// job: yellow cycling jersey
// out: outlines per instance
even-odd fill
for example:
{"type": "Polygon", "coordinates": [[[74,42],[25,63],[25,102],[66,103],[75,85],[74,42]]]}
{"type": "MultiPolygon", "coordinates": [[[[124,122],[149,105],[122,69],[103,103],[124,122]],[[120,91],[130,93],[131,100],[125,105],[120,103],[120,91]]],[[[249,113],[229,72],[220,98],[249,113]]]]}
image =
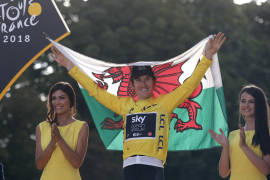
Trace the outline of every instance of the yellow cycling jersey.
{"type": "Polygon", "coordinates": [[[208,60],[204,55],[201,61],[190,78],[186,80],[183,84],[170,93],[164,95],[160,95],[156,98],[152,97],[144,100],[135,101],[132,97],[119,97],[111,94],[96,85],[96,83],[92,80],[77,67],[70,70],[69,74],[83,86],[89,93],[93,97],[102,104],[114,112],[122,116],[124,121],[123,152],[123,159],[135,155],[142,155],[154,157],[161,160],[164,164],[166,160],[168,147],[169,129],[170,120],[172,111],[187,98],[188,98],[193,91],[198,85],[212,61],[208,60]]]}

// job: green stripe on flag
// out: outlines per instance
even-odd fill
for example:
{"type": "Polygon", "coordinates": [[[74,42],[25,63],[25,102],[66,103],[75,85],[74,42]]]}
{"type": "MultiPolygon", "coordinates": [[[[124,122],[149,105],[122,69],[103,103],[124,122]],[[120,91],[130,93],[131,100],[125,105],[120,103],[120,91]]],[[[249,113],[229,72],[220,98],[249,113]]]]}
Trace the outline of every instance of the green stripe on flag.
{"type": "MultiPolygon", "coordinates": [[[[201,109],[197,109],[197,116],[196,120],[197,124],[202,125],[202,130],[189,129],[182,132],[178,132],[178,133],[174,130],[174,126],[176,122],[176,118],[172,119],[170,127],[169,150],[174,151],[181,150],[185,150],[204,149],[212,147],[219,146],[219,144],[212,138],[208,132],[208,129],[211,129],[218,133],[221,127],[226,135],[228,132],[226,119],[226,115],[223,112],[221,103],[225,103],[220,101],[215,88],[203,89],[200,95],[196,98],[192,99],[193,101],[198,103],[201,107],[201,109]]],[[[173,113],[177,113],[181,120],[185,122],[189,122],[188,110],[184,108],[176,108],[173,113]]]]}
{"type": "Polygon", "coordinates": [[[112,129],[114,130],[108,129],[103,129],[101,124],[104,119],[108,117],[112,118],[112,120],[117,121],[118,121],[123,118],[120,116],[115,117],[115,113],[110,110],[98,102],[91,96],[89,96],[89,93],[83,88],[80,89],[83,95],[88,107],[90,111],[96,127],[102,140],[104,144],[107,149],[116,150],[122,150],[123,148],[123,130],[119,129],[112,129]],[[102,133],[99,132],[103,131],[102,132],[102,133]]]}
{"type": "Polygon", "coordinates": [[[221,87],[216,90],[217,92],[218,97],[222,108],[222,110],[226,120],[227,120],[226,107],[225,99],[224,94],[223,87],[221,87]]]}

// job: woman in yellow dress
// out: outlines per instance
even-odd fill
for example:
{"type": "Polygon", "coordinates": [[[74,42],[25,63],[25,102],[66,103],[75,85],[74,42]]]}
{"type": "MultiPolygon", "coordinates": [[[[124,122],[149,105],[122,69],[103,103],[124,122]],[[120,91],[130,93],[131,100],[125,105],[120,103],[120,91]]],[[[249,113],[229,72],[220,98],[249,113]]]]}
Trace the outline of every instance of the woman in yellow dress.
{"type": "Polygon", "coordinates": [[[47,103],[47,107],[48,111],[46,120],[40,123],[36,128],[36,166],[39,170],[43,170],[41,180],[81,180],[79,169],[84,160],[88,144],[88,134],[89,132],[87,122],[76,120],[74,116],[76,112],[76,97],[73,88],[69,83],[63,82],[59,82],[52,86],[49,92],[47,103]]]}
{"type": "MultiPolygon", "coordinates": [[[[222,146],[222,150],[220,159],[219,164],[219,173],[221,177],[226,178],[230,173],[230,180],[266,180],[266,176],[270,173],[270,143],[268,122],[269,118],[268,105],[266,96],[262,89],[254,85],[247,85],[240,90],[239,103],[239,111],[241,115],[244,120],[244,126],[240,125],[240,129],[230,132],[228,140],[221,129],[220,130],[221,134],[218,134],[209,129],[209,131],[213,138],[222,146]]],[[[241,118],[239,115],[239,119],[241,118]]]]}

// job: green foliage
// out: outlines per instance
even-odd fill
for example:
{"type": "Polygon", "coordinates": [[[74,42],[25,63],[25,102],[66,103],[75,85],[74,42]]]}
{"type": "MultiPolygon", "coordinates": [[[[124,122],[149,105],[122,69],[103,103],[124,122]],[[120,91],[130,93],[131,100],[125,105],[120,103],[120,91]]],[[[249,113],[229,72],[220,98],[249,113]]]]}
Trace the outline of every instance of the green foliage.
{"type": "MultiPolygon", "coordinates": [[[[269,67],[270,47],[269,43],[270,37],[270,19],[269,2],[257,7],[254,2],[241,6],[234,5],[232,0],[143,0],[109,0],[105,1],[97,0],[91,0],[85,1],[73,0],[70,7],[63,6],[63,1],[58,1],[58,5],[71,30],[72,34],[61,42],[74,50],[95,58],[118,63],[147,60],[166,60],[183,52],[208,35],[223,31],[228,38],[219,54],[230,130],[237,129],[238,103],[238,93],[243,84],[252,83],[259,85],[268,93],[270,88],[270,83],[268,79],[270,75],[269,67]]],[[[68,81],[74,86],[77,96],[77,105],[78,113],[77,118],[88,122],[90,127],[89,146],[85,161],[80,169],[83,179],[121,179],[122,159],[121,152],[106,151],[99,137],[89,113],[75,81],[68,76],[66,70],[60,67],[49,59],[46,53],[39,58],[19,79],[3,99],[0,104],[0,159],[5,165],[6,179],[36,179],[40,178],[40,172],[35,167],[35,127],[46,118],[46,103],[45,98],[51,85],[58,81],[68,81]],[[53,68],[53,74],[47,73],[49,68],[53,68]]],[[[179,152],[169,153],[165,171],[167,179],[219,179],[217,167],[220,148],[207,150],[187,152],[179,152]]]]}

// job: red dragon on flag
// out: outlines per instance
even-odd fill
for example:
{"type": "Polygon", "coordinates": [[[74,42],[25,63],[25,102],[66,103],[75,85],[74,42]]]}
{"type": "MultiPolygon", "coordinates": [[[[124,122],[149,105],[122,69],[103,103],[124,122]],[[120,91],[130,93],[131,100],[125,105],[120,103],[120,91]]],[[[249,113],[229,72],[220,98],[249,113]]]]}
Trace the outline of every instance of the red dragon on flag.
{"type": "MultiPolygon", "coordinates": [[[[182,84],[178,81],[183,72],[181,68],[186,61],[183,62],[172,66],[172,63],[168,63],[160,65],[155,66],[152,68],[156,78],[155,88],[153,92],[154,97],[156,97],[160,94],[164,94],[168,93],[172,91],[176,88],[182,84]]],[[[117,95],[121,97],[132,96],[136,101],[137,96],[131,85],[130,78],[131,66],[126,66],[122,67],[113,67],[104,71],[108,75],[93,73],[93,75],[98,79],[97,82],[100,88],[108,89],[108,85],[104,80],[110,78],[113,80],[113,83],[120,83],[119,87],[117,91],[117,95]]],[[[189,121],[185,122],[181,120],[176,113],[172,113],[172,118],[176,118],[177,120],[173,128],[178,132],[182,132],[188,129],[194,129],[201,130],[202,126],[196,123],[196,119],[197,113],[197,109],[200,109],[201,107],[197,102],[192,100],[193,98],[197,97],[200,93],[202,89],[202,85],[201,82],[193,92],[189,99],[186,99],[185,102],[179,105],[178,108],[185,108],[188,112],[189,117],[189,121]]],[[[122,128],[123,122],[123,118],[119,121],[115,121],[109,117],[106,117],[102,123],[102,128],[107,129],[112,129],[110,130],[122,128]]]]}

